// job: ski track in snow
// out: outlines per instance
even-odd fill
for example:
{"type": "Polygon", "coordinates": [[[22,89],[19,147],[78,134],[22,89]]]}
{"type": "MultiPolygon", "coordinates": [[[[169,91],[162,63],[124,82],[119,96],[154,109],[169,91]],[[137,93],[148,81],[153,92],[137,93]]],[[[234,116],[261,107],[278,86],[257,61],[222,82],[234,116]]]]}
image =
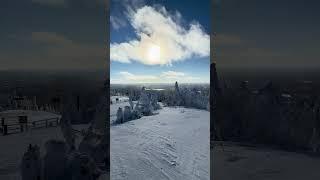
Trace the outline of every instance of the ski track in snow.
{"type": "Polygon", "coordinates": [[[123,124],[111,126],[110,132],[111,134],[111,180],[123,180],[127,179],[134,180],[175,180],[179,179],[202,180],[209,180],[209,112],[201,110],[181,108],[171,108],[165,107],[159,111],[159,114],[152,116],[145,116],[140,119],[131,121],[123,124]]]}

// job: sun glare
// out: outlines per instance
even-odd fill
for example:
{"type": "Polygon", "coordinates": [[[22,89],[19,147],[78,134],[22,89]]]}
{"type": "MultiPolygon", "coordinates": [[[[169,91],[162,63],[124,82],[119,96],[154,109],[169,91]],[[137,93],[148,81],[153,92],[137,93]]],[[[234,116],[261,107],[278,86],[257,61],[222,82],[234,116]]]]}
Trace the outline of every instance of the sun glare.
{"type": "Polygon", "coordinates": [[[160,58],[160,47],[157,45],[151,45],[148,49],[147,55],[150,62],[159,62],[160,58]]]}

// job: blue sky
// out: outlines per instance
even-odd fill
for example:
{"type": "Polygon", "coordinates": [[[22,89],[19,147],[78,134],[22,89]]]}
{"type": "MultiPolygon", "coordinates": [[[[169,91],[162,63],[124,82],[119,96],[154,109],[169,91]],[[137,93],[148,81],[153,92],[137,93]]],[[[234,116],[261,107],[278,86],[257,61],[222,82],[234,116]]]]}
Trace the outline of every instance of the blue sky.
{"type": "Polygon", "coordinates": [[[210,1],[208,0],[195,2],[190,0],[186,1],[170,0],[147,1],[137,0],[132,1],[122,0],[112,0],[110,7],[110,77],[111,83],[169,83],[177,81],[183,83],[209,83],[210,79],[210,36],[210,1]]]}

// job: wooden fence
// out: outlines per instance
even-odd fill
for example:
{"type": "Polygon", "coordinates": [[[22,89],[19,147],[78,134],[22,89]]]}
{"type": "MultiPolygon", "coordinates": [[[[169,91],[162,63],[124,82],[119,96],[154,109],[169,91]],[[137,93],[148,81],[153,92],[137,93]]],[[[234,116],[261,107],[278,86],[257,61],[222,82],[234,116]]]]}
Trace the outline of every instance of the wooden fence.
{"type": "Polygon", "coordinates": [[[19,133],[30,130],[31,129],[45,128],[58,126],[60,122],[59,123],[60,118],[58,117],[54,117],[56,118],[49,118],[35,121],[24,123],[19,123],[5,124],[4,122],[4,118],[1,119],[1,124],[0,129],[1,133],[5,136],[6,135],[12,134],[19,133]]]}

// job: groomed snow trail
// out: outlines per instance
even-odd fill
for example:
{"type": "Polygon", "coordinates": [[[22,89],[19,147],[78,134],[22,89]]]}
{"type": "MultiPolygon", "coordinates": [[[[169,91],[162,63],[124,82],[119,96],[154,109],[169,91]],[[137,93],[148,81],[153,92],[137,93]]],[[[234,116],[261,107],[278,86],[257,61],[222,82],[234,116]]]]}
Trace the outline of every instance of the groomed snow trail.
{"type": "Polygon", "coordinates": [[[111,140],[111,180],[124,180],[128,179],[133,180],[182,180],[186,179],[191,180],[210,180],[209,165],[210,150],[209,147],[209,111],[183,108],[173,108],[165,107],[159,111],[159,114],[152,116],[145,116],[140,119],[128,122],[123,124],[111,126],[110,130],[111,140]]]}

